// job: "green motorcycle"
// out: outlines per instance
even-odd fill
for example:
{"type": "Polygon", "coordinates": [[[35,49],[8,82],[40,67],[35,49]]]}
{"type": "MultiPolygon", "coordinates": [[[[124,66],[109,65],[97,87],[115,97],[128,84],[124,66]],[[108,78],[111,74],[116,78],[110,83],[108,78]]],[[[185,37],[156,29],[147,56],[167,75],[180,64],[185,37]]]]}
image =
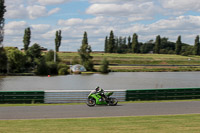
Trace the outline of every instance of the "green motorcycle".
{"type": "Polygon", "coordinates": [[[97,93],[91,92],[88,96],[88,98],[86,102],[86,104],[90,107],[92,107],[96,105],[106,105],[113,106],[117,105],[118,101],[116,98],[110,97],[113,93],[114,92],[101,92],[97,93]]]}

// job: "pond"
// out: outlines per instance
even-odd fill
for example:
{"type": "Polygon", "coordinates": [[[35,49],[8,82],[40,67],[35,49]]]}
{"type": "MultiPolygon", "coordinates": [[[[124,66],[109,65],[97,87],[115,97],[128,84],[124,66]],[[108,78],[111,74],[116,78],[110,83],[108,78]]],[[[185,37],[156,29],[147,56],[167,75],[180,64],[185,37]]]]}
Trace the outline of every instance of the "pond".
{"type": "Polygon", "coordinates": [[[81,75],[76,75],[56,76],[46,77],[36,76],[10,76],[0,77],[0,91],[31,91],[54,90],[93,90],[97,86],[99,86],[105,90],[117,90],[144,89],[167,88],[175,88],[200,87],[200,72],[113,72],[115,73],[110,73],[106,75],[101,74],[81,75]]]}

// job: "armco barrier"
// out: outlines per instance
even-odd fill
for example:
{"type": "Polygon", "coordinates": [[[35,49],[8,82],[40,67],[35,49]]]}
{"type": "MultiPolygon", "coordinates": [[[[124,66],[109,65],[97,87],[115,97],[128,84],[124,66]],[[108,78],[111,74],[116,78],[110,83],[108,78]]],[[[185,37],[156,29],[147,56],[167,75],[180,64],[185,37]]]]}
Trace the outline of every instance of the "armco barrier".
{"type": "Polygon", "coordinates": [[[0,91],[0,103],[44,103],[44,91],[0,91]]]}
{"type": "MultiPolygon", "coordinates": [[[[48,90],[50,91],[45,91],[45,96],[44,103],[82,103],[86,102],[87,96],[89,95],[90,91],[88,90],[76,90],[78,91],[70,90],[72,91],[68,90],[63,90],[57,91],[59,90],[52,91],[54,90],[48,90]]],[[[120,101],[125,101],[126,91],[123,91],[109,90],[114,92],[115,93],[111,96],[116,98],[120,101]]]]}
{"type": "MultiPolygon", "coordinates": [[[[47,91],[13,91],[15,92],[9,91],[0,91],[0,103],[83,103],[86,101],[87,97],[90,92],[89,90],[71,90],[73,91],[67,90],[51,90],[47,91]]],[[[148,100],[169,100],[196,99],[200,99],[200,88],[175,88],[173,89],[156,89],[136,90],[109,90],[114,92],[115,93],[111,96],[116,98],[120,101],[127,101],[148,100]]]]}
{"type": "Polygon", "coordinates": [[[172,89],[157,89],[139,90],[127,90],[126,95],[126,101],[130,101],[145,100],[176,100],[193,99],[200,99],[200,88],[176,88],[172,89]]]}

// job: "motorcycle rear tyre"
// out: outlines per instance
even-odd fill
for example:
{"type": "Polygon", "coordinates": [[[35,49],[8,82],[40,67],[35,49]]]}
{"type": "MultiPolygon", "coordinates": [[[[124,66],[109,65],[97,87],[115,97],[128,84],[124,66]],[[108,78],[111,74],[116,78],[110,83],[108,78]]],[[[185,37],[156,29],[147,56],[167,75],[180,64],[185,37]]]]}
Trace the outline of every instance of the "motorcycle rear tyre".
{"type": "Polygon", "coordinates": [[[110,98],[110,99],[108,103],[109,106],[116,106],[118,102],[119,101],[115,98],[110,98]]]}

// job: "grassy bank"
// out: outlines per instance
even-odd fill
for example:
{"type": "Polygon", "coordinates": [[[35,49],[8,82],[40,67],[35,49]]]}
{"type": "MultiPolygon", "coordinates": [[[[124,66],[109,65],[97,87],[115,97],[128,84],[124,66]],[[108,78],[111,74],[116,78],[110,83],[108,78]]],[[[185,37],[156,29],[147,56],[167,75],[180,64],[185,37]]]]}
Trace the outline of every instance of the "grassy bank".
{"type": "Polygon", "coordinates": [[[133,67],[129,66],[127,67],[119,66],[111,66],[109,67],[112,72],[178,72],[193,71],[200,71],[200,66],[196,66],[192,67],[188,66],[184,67],[172,67],[174,66],[171,67],[165,66],[161,67],[163,66],[156,67],[158,66],[140,66],[136,67],[132,66],[133,67]]]}
{"type": "MultiPolygon", "coordinates": [[[[107,58],[110,64],[115,64],[120,65],[118,66],[114,66],[110,65],[109,67],[111,71],[116,72],[167,72],[186,71],[200,71],[200,66],[191,66],[194,65],[200,65],[200,56],[183,56],[177,55],[157,54],[122,54],[96,53],[92,53],[94,64],[98,64],[94,68],[98,70],[99,66],[98,66],[104,58],[107,58]],[[119,66],[122,65],[123,64],[134,65],[138,65],[140,66],[119,66]],[[173,66],[175,65],[190,65],[188,66],[173,66]],[[150,65],[148,66],[143,66],[145,65],[150,65]],[[153,66],[155,65],[160,65],[158,66],[153,66]]],[[[79,59],[79,57],[78,53],[74,52],[75,53],[59,53],[59,57],[60,57],[62,61],[66,62],[69,64],[72,62],[74,57],[78,57],[76,58],[79,59]]]]}
{"type": "MultiPolygon", "coordinates": [[[[146,65],[200,65],[200,56],[184,56],[176,55],[158,54],[118,54],[100,53],[92,53],[93,59],[95,64],[99,64],[103,58],[107,58],[109,60],[110,64],[129,64],[146,65]]],[[[79,57],[78,53],[74,52],[76,53],[58,53],[59,56],[63,61],[68,62],[72,62],[73,58],[75,57],[79,57]]]]}
{"type": "Polygon", "coordinates": [[[92,118],[70,119],[63,119],[41,120],[0,120],[0,132],[5,133],[19,133],[23,132],[34,133],[53,133],[57,132],[62,133],[90,133],[94,132],[96,133],[109,132],[122,133],[120,132],[127,133],[159,133],[157,132],[167,133],[171,132],[176,133],[198,133],[200,130],[200,114],[194,114],[192,115],[182,115],[160,116],[148,116],[130,117],[126,117],[104,118],[92,118]]]}

